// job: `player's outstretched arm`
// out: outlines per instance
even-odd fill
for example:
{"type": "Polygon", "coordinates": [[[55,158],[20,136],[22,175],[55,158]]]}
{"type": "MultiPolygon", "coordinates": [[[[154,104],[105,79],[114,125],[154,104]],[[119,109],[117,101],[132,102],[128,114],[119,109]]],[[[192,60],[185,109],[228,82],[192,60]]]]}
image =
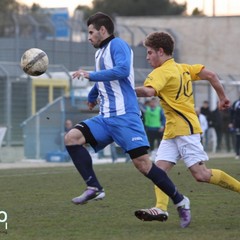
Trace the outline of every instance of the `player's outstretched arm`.
{"type": "Polygon", "coordinates": [[[89,110],[93,110],[94,107],[98,104],[97,100],[99,95],[98,89],[96,84],[94,84],[94,85],[90,91],[88,95],[88,101],[87,103],[89,110]]]}
{"type": "Polygon", "coordinates": [[[91,111],[95,108],[94,107],[99,103],[96,101],[94,102],[87,102],[88,109],[91,111]]]}
{"type": "Polygon", "coordinates": [[[151,97],[156,96],[156,92],[154,88],[150,87],[140,86],[142,87],[136,87],[135,90],[138,97],[151,97]]]}
{"type": "Polygon", "coordinates": [[[74,78],[78,78],[78,79],[82,77],[89,79],[89,72],[85,71],[86,70],[79,69],[79,70],[73,73],[72,76],[74,78]]]}
{"type": "Polygon", "coordinates": [[[219,98],[219,109],[222,110],[229,108],[231,103],[230,102],[230,101],[226,95],[222,84],[221,83],[216,73],[213,72],[205,68],[203,69],[202,69],[198,75],[201,79],[208,80],[212,86],[215,90],[219,98]]]}

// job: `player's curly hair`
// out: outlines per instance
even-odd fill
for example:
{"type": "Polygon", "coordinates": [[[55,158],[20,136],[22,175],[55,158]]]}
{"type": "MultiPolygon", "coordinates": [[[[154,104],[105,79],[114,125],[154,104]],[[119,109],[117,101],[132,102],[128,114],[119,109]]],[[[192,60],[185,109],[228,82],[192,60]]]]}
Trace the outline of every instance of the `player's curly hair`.
{"type": "Polygon", "coordinates": [[[110,16],[101,12],[98,12],[88,18],[87,22],[87,26],[91,25],[92,24],[98,31],[103,25],[106,28],[109,34],[113,34],[114,32],[114,25],[113,21],[110,16]]]}
{"type": "Polygon", "coordinates": [[[145,47],[149,47],[154,49],[156,51],[160,49],[158,48],[162,48],[167,55],[171,55],[173,54],[174,46],[174,41],[173,37],[169,34],[165,32],[154,32],[150,34],[146,37],[146,38],[143,43],[145,47]]]}

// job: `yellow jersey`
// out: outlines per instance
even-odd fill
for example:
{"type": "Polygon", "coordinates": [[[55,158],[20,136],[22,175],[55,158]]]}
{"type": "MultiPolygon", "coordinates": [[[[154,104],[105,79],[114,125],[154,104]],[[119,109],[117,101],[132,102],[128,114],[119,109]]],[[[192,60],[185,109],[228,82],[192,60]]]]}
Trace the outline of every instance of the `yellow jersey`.
{"type": "Polygon", "coordinates": [[[192,81],[200,80],[197,74],[204,68],[204,65],[198,64],[193,65],[183,64],[179,64],[175,62],[173,57],[165,62],[160,67],[156,68],[149,74],[144,83],[144,86],[154,88],[156,92],[156,96],[160,97],[160,103],[163,109],[166,118],[166,122],[163,139],[168,139],[173,138],[177,136],[189,135],[198,133],[202,133],[201,127],[195,110],[193,92],[192,81]]]}

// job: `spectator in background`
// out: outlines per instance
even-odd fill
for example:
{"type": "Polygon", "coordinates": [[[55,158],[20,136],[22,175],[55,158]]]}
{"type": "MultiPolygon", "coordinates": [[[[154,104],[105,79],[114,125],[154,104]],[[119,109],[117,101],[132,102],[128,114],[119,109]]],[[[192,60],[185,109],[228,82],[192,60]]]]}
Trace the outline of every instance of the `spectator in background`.
{"type": "Polygon", "coordinates": [[[61,129],[57,135],[55,139],[55,142],[58,146],[58,152],[60,152],[64,154],[64,156],[65,160],[70,161],[71,159],[68,153],[64,144],[64,136],[73,128],[73,124],[72,120],[68,119],[66,119],[64,123],[64,131],[62,127],[61,129]]]}
{"type": "Polygon", "coordinates": [[[72,120],[68,119],[65,121],[65,129],[64,127],[65,131],[65,134],[70,131],[73,127],[73,123],[72,120]]]}
{"type": "MultiPolygon", "coordinates": [[[[65,131],[64,135],[68,133],[73,127],[73,123],[72,120],[68,119],[65,120],[65,124],[64,131],[65,131]]],[[[65,147],[64,152],[66,155],[67,162],[68,161],[72,160],[71,159],[69,154],[68,153],[66,148],[65,147]]]]}
{"type": "Polygon", "coordinates": [[[202,107],[200,109],[200,113],[206,116],[207,120],[208,122],[210,117],[211,112],[209,107],[209,103],[206,99],[203,103],[202,107]]]}
{"type": "Polygon", "coordinates": [[[216,109],[212,111],[210,115],[210,119],[212,126],[215,130],[217,138],[217,142],[216,151],[220,151],[221,150],[222,136],[222,114],[221,114],[219,109],[218,108],[218,102],[217,105],[216,109]]]}
{"type": "Polygon", "coordinates": [[[211,125],[210,120],[210,116],[211,112],[209,107],[209,103],[206,99],[203,103],[202,107],[200,109],[200,113],[204,115],[206,117],[208,124],[208,128],[206,129],[204,134],[205,138],[205,144],[204,146],[207,152],[208,148],[208,130],[211,125]]]}
{"type": "Polygon", "coordinates": [[[195,110],[199,120],[201,128],[202,128],[202,132],[203,132],[201,135],[201,139],[202,145],[204,141],[205,143],[205,134],[208,128],[208,124],[207,119],[205,115],[201,113],[199,108],[195,108],[195,110]]]}
{"type": "MultiPolygon", "coordinates": [[[[117,159],[118,159],[118,155],[116,143],[114,142],[110,144],[110,149],[112,161],[112,163],[116,163],[117,159]]],[[[131,161],[131,159],[128,153],[124,153],[125,157],[125,162],[127,163],[131,161]]]]}
{"type": "Polygon", "coordinates": [[[59,147],[59,149],[63,150],[63,147],[64,147],[65,150],[65,147],[63,143],[65,142],[64,141],[64,137],[66,133],[70,131],[73,127],[73,123],[72,120],[68,119],[66,119],[64,123],[64,133],[62,127],[60,131],[59,129],[59,132],[56,137],[55,142],[59,147]],[[63,144],[63,146],[61,145],[63,144]]]}
{"type": "Polygon", "coordinates": [[[234,128],[235,130],[235,135],[236,139],[235,148],[236,157],[234,158],[239,159],[240,157],[240,96],[239,99],[235,101],[232,105],[231,110],[231,121],[230,128],[234,128]]]}
{"type": "Polygon", "coordinates": [[[157,99],[155,98],[151,98],[151,100],[150,100],[145,103],[144,120],[144,124],[145,128],[148,138],[150,146],[150,150],[152,151],[159,146],[161,140],[162,140],[165,122],[165,117],[162,109],[157,99]]]}
{"type": "MultiPolygon", "coordinates": [[[[109,145],[110,147],[110,156],[112,160],[112,163],[116,163],[118,158],[119,158],[119,155],[117,150],[117,146],[115,142],[113,142],[109,145]]],[[[105,151],[101,150],[99,151],[98,152],[98,157],[99,159],[103,159],[105,156],[104,157],[104,152],[105,151]]],[[[125,162],[127,163],[131,161],[131,159],[128,153],[124,153],[125,157],[125,162]]]]}
{"type": "Polygon", "coordinates": [[[112,161],[112,163],[115,163],[117,160],[118,156],[116,147],[115,142],[114,142],[110,144],[110,149],[112,161]]]}
{"type": "Polygon", "coordinates": [[[235,149],[235,133],[233,127],[230,127],[231,119],[231,111],[230,109],[226,109],[226,110],[221,111],[222,125],[222,139],[224,140],[225,146],[226,151],[229,152],[232,150],[230,149],[235,149]]]}

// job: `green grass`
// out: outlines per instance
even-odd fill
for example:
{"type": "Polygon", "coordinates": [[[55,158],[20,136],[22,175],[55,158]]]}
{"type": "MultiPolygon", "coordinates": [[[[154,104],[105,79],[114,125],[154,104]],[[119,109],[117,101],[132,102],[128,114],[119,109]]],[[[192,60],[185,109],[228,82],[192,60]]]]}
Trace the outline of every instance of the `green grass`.
{"type": "MultiPolygon", "coordinates": [[[[8,230],[6,235],[0,231],[0,239],[21,240],[107,240],[146,240],[150,239],[171,240],[179,239],[190,240],[213,240],[240,239],[239,231],[240,223],[240,201],[239,194],[209,184],[197,183],[192,177],[183,164],[179,163],[172,171],[170,175],[182,193],[186,194],[191,199],[192,217],[192,223],[188,229],[180,229],[177,213],[171,202],[169,206],[170,219],[165,223],[157,222],[142,222],[135,218],[134,211],[139,208],[153,207],[155,203],[155,198],[152,183],[138,172],[131,164],[120,163],[116,164],[95,165],[96,172],[106,192],[106,197],[103,201],[91,202],[82,206],[76,206],[71,203],[71,198],[80,194],[86,188],[81,178],[73,166],[69,167],[29,169],[22,169],[0,170],[0,211],[6,211],[8,215],[8,230]]],[[[240,161],[233,159],[212,159],[207,165],[212,168],[220,168],[240,180],[240,161]]],[[[0,222],[0,230],[3,229],[4,224],[0,222]]],[[[4,218],[1,214],[0,220],[4,218]]]]}

